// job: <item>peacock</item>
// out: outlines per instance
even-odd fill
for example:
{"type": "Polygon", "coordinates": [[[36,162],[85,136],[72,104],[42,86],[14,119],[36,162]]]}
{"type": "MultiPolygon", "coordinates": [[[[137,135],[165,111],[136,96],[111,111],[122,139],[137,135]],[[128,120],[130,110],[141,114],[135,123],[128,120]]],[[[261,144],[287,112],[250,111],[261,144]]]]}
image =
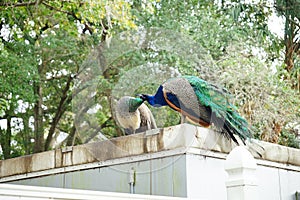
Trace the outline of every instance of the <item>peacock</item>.
{"type": "Polygon", "coordinates": [[[151,112],[148,107],[144,104],[142,99],[128,96],[124,96],[118,100],[116,107],[116,118],[120,125],[124,128],[126,136],[127,135],[128,135],[152,129],[156,129],[157,128],[155,120],[151,112]]]}
{"type": "Polygon", "coordinates": [[[235,134],[239,136],[245,145],[245,140],[252,137],[252,131],[246,120],[239,114],[236,107],[229,102],[230,93],[225,88],[221,88],[198,77],[194,76],[183,76],[169,79],[160,85],[155,95],[140,94],[139,96],[143,101],[147,101],[150,105],[155,107],[168,106],[179,112],[189,120],[204,127],[209,127],[212,123],[218,128],[223,135],[230,139],[231,138],[235,143],[240,145],[234,135],[235,134]]]}

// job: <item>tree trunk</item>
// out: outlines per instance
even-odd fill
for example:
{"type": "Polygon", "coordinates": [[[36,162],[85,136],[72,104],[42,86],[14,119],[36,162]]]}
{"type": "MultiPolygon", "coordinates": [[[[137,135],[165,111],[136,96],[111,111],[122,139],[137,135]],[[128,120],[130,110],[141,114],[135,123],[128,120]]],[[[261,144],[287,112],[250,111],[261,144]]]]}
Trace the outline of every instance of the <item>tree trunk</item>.
{"type": "MultiPolygon", "coordinates": [[[[289,33],[285,34],[285,68],[286,68],[288,72],[292,72],[291,71],[294,67],[294,54],[293,33],[289,33]]],[[[288,32],[292,31],[292,25],[290,25],[288,32]]]]}
{"type": "Polygon", "coordinates": [[[66,140],[67,140],[66,145],[67,146],[73,146],[75,142],[75,139],[76,127],[74,122],[72,129],[71,127],[71,130],[66,140]]]}
{"type": "Polygon", "coordinates": [[[42,87],[40,82],[36,82],[34,88],[35,96],[36,94],[37,98],[34,108],[34,132],[35,138],[34,136],[35,141],[34,146],[34,153],[41,152],[45,149],[43,148],[44,144],[44,139],[43,120],[43,111],[42,107],[43,99],[42,87]]]}
{"type": "Polygon", "coordinates": [[[7,119],[7,128],[6,130],[0,129],[0,136],[1,134],[0,140],[1,146],[3,153],[4,160],[5,159],[11,158],[11,117],[8,116],[6,119],[7,119]]]}
{"type": "Polygon", "coordinates": [[[290,19],[294,19],[294,15],[295,16],[292,10],[291,11],[291,6],[289,1],[286,1],[286,5],[285,16],[286,21],[285,22],[285,32],[284,36],[285,46],[285,67],[289,73],[294,67],[294,59],[295,47],[294,40],[295,34],[294,36],[295,27],[294,23],[292,23],[290,19]]]}
{"type": "Polygon", "coordinates": [[[30,154],[32,151],[31,139],[30,134],[31,130],[30,132],[29,121],[29,116],[25,114],[22,118],[23,119],[23,123],[24,127],[22,135],[24,148],[25,152],[26,155],[30,154]]]}

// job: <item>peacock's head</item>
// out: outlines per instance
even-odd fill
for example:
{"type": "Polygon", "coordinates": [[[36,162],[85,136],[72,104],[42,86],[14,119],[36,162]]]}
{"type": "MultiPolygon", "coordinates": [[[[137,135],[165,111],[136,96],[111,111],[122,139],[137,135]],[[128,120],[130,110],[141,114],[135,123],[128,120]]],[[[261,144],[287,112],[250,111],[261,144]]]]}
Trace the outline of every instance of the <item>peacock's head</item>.
{"type": "Polygon", "coordinates": [[[129,113],[130,112],[135,112],[141,104],[143,104],[144,101],[140,98],[129,97],[128,100],[129,113]]]}
{"type": "Polygon", "coordinates": [[[150,95],[142,94],[138,94],[137,96],[144,101],[148,101],[149,97],[148,96],[150,95]]]}

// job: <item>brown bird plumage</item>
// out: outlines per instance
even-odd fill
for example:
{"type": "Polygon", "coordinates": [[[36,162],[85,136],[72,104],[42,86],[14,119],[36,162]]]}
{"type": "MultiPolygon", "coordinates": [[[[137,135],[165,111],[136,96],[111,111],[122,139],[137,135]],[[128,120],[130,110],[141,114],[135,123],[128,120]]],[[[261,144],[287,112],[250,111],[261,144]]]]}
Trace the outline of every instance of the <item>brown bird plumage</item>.
{"type": "Polygon", "coordinates": [[[150,110],[143,102],[140,98],[136,98],[128,96],[124,96],[117,102],[116,111],[116,118],[121,127],[123,127],[126,135],[132,134],[145,131],[148,130],[157,128],[155,120],[150,110]]]}

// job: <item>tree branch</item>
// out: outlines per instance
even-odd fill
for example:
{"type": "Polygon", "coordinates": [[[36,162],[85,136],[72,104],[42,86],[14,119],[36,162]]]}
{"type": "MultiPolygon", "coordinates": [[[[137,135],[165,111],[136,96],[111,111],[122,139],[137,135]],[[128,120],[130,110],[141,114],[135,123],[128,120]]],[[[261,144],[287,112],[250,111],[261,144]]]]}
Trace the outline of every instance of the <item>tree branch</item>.
{"type": "MultiPolygon", "coordinates": [[[[296,26],[300,28],[300,24],[298,23],[294,20],[289,17],[287,17],[288,21],[289,21],[296,26]]],[[[284,15],[285,17],[287,16],[285,15],[284,15]]]]}
{"type": "Polygon", "coordinates": [[[4,7],[8,6],[13,7],[18,7],[29,6],[38,5],[43,2],[41,1],[43,0],[36,0],[38,1],[26,2],[19,2],[15,3],[9,2],[0,2],[0,7],[4,7]]]}
{"type": "Polygon", "coordinates": [[[66,146],[73,146],[75,141],[76,127],[74,123],[73,126],[74,127],[72,127],[70,132],[68,136],[65,140],[64,143],[66,140],[66,146]]]}
{"type": "MultiPolygon", "coordinates": [[[[274,4],[274,8],[282,14],[280,15],[282,15],[289,21],[296,26],[300,28],[300,24],[296,22],[296,21],[292,19],[288,16],[285,14],[285,11],[289,9],[294,9],[294,7],[282,7],[275,5],[274,4]]],[[[265,6],[265,7],[270,8],[270,7],[265,6]]]]}
{"type": "Polygon", "coordinates": [[[90,141],[97,135],[100,130],[106,127],[109,127],[109,123],[113,118],[111,117],[109,118],[102,124],[97,128],[96,128],[94,132],[90,135],[89,136],[84,142],[84,143],[88,143],[90,141]]]}
{"type": "MultiPolygon", "coordinates": [[[[74,12],[70,12],[60,9],[59,9],[44,2],[42,4],[51,9],[56,11],[64,13],[73,17],[77,20],[80,21],[82,21],[82,19],[76,16],[74,12]]],[[[88,23],[90,24],[84,23],[85,28],[84,26],[84,31],[88,30],[90,33],[91,34],[93,33],[93,29],[88,25],[93,23],[89,22],[88,23]]]]}
{"type": "Polygon", "coordinates": [[[59,9],[44,2],[42,2],[42,4],[49,8],[49,9],[64,13],[70,15],[71,15],[73,14],[67,11],[65,11],[61,9],[59,9]]]}
{"type": "Polygon", "coordinates": [[[57,125],[61,117],[65,111],[66,109],[66,105],[69,103],[70,99],[69,99],[67,94],[70,88],[73,77],[70,75],[66,85],[63,91],[62,92],[62,96],[59,104],[57,108],[57,110],[54,117],[48,134],[45,145],[45,150],[48,150],[50,144],[54,133],[57,125]]]}

